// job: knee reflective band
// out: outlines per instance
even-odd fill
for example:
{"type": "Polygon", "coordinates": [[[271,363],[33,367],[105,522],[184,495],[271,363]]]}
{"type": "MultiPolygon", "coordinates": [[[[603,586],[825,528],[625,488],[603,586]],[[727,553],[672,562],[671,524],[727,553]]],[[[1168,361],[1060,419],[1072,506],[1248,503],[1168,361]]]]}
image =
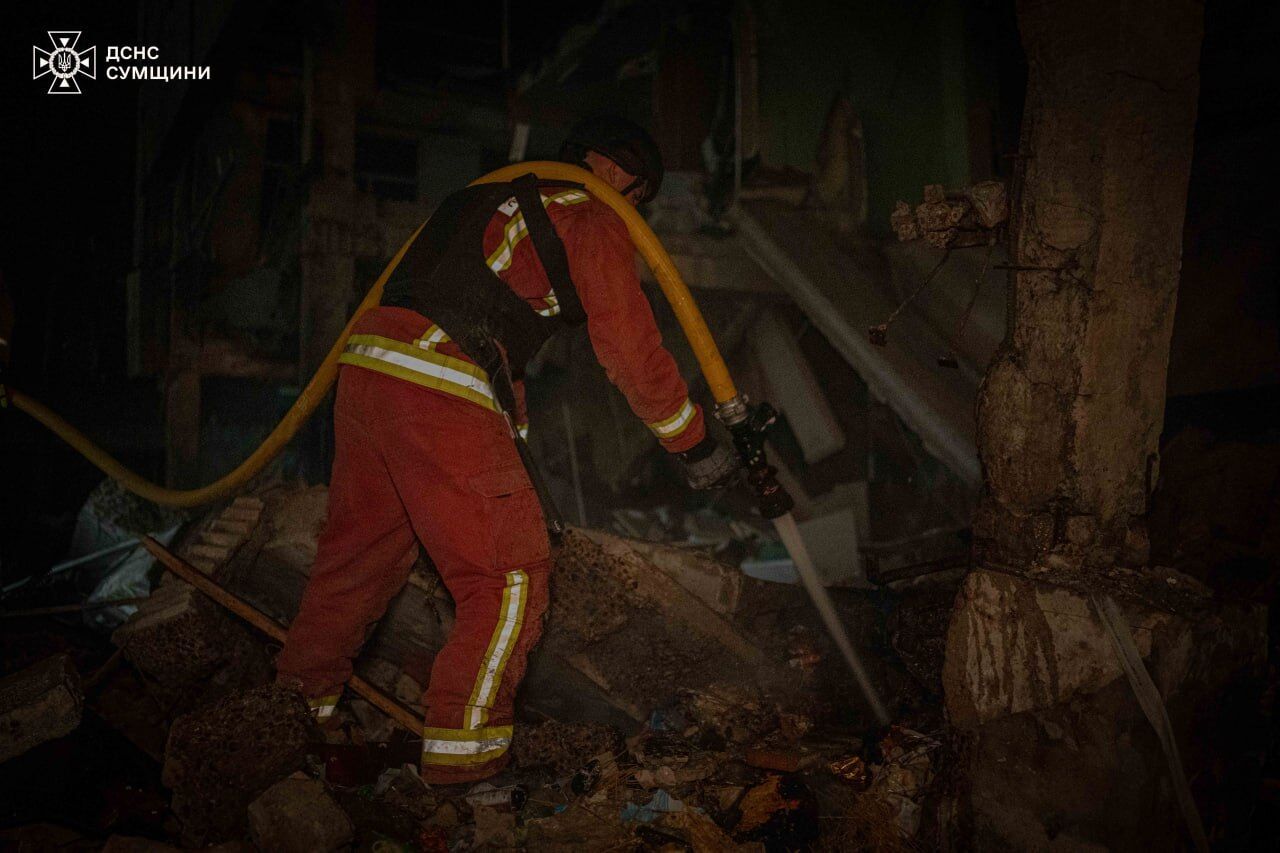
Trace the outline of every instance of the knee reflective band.
{"type": "Polygon", "coordinates": [[[318,721],[322,721],[332,716],[335,710],[341,694],[336,693],[325,696],[310,699],[308,703],[313,714],[318,721]]]}
{"type": "MultiPolygon", "coordinates": [[[[192,490],[170,489],[152,482],[130,470],[49,409],[19,390],[8,388],[11,407],[26,412],[65,441],[97,467],[132,492],[159,505],[189,507],[202,505],[231,496],[253,478],[292,438],[325,397],[335,379],[354,324],[364,312],[379,304],[385,283],[421,230],[421,226],[402,246],[358,306],[352,318],[293,406],[261,445],[234,470],[211,484],[192,490]]],[[[624,220],[635,246],[652,271],[688,339],[717,405],[730,411],[738,404],[738,393],[702,315],[669,255],[644,219],[616,190],[586,170],[561,162],[537,161],[510,165],[485,175],[474,183],[505,182],[530,172],[543,179],[580,183],[593,196],[611,207],[624,220]]]]}
{"type": "Polygon", "coordinates": [[[502,756],[510,746],[513,730],[512,726],[470,729],[451,729],[432,727],[424,728],[422,763],[446,766],[461,766],[482,764],[502,756]]]}

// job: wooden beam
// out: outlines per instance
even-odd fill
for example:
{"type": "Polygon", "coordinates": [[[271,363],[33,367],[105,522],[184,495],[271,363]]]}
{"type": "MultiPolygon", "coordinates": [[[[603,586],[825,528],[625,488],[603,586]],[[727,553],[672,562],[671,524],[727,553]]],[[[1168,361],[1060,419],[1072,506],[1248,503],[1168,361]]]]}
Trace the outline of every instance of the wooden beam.
{"type": "MultiPolygon", "coordinates": [[[[169,570],[217,603],[276,641],[283,643],[286,637],[286,629],[266,615],[221,587],[198,570],[171,552],[150,536],[142,538],[142,545],[169,570]]],[[[422,736],[424,721],[399,704],[368,682],[358,676],[353,675],[348,684],[354,692],[387,714],[396,722],[416,736],[422,736]]]]}

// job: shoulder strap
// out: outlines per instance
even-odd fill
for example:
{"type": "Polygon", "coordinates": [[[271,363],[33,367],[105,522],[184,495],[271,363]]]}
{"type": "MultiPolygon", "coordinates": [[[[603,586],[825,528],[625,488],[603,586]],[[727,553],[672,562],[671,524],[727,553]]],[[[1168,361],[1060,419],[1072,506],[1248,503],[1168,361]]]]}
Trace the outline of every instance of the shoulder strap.
{"type": "Polygon", "coordinates": [[[542,203],[536,175],[526,174],[514,180],[512,186],[538,259],[546,273],[559,302],[561,317],[565,322],[576,324],[585,319],[585,313],[571,275],[563,243],[556,232],[542,203]]]}

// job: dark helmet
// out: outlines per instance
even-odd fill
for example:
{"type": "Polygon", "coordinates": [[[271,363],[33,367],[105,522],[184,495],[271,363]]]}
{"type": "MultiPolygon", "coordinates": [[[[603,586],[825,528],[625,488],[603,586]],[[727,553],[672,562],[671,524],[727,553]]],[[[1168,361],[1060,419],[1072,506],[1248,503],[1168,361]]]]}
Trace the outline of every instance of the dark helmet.
{"type": "MultiPolygon", "coordinates": [[[[603,115],[582,119],[573,126],[561,147],[559,157],[561,161],[585,166],[586,151],[593,150],[608,158],[637,179],[637,183],[643,187],[642,203],[652,200],[657,194],[663,178],[664,170],[661,154],[655,141],[642,127],[624,118],[608,115],[603,115]]],[[[623,196],[633,189],[634,185],[623,190],[623,196]]]]}

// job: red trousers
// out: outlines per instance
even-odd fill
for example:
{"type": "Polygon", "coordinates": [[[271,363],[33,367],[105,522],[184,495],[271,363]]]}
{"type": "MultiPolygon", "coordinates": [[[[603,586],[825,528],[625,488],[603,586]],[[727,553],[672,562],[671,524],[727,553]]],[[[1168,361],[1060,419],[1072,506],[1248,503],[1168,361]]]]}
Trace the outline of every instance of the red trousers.
{"type": "Polygon", "coordinates": [[[456,626],[434,662],[424,701],[427,710],[422,760],[423,778],[434,783],[466,782],[491,776],[507,764],[512,731],[514,694],[526,668],[527,656],[539,637],[548,597],[549,545],[540,506],[503,417],[476,404],[359,367],[341,367],[335,411],[336,454],[331,478],[327,520],[302,604],[277,663],[280,681],[301,687],[321,717],[331,713],[367,633],[405,583],[420,541],[427,550],[456,603],[456,626]]]}

